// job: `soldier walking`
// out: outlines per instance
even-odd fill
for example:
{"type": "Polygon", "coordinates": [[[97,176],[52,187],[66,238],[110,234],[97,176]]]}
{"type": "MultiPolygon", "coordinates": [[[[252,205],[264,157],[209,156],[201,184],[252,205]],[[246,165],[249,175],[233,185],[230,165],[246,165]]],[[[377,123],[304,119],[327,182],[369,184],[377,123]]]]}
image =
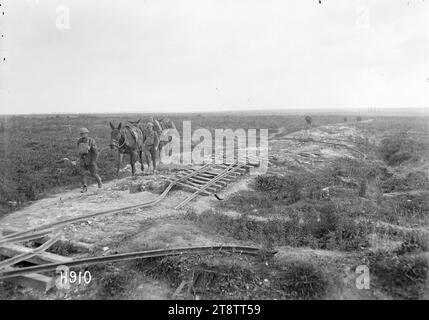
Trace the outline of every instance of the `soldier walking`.
{"type": "Polygon", "coordinates": [[[80,128],[80,137],[77,143],[80,157],[79,163],[82,188],[81,193],[87,192],[87,182],[86,171],[88,171],[92,177],[96,179],[99,188],[103,187],[102,186],[102,182],[100,177],[98,174],[98,170],[96,162],[98,157],[98,150],[94,139],[89,136],[89,130],[86,128],[80,128]]]}

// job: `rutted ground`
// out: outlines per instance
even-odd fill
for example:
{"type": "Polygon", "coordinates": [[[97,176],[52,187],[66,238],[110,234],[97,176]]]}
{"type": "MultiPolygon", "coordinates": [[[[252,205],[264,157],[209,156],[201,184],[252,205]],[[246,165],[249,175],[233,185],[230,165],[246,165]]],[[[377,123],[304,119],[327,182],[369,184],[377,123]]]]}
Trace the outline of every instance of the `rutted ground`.
{"type": "MultiPolygon", "coordinates": [[[[98,217],[68,226],[62,232],[66,238],[85,242],[96,245],[94,254],[101,254],[157,248],[205,245],[236,244],[261,245],[250,238],[240,239],[226,233],[221,235],[209,227],[197,222],[197,217],[212,208],[218,208],[221,203],[236,193],[252,189],[253,177],[245,176],[218,194],[220,201],[214,197],[201,197],[189,204],[187,208],[178,211],[173,208],[189,194],[181,190],[174,190],[160,203],[154,207],[132,210],[125,213],[98,217]]],[[[160,173],[155,176],[138,175],[136,178],[126,177],[106,183],[103,189],[99,190],[93,185],[86,194],[80,194],[78,189],[69,190],[35,202],[23,209],[8,215],[1,220],[1,227],[26,229],[59,220],[96,212],[135,205],[155,198],[159,195],[152,190],[162,188],[165,179],[172,177],[176,171],[161,166],[160,173]],[[142,185],[144,192],[130,193],[133,185],[142,185]]],[[[336,160],[345,158],[363,160],[368,156],[362,146],[364,142],[377,145],[380,138],[354,125],[335,124],[302,130],[286,135],[281,129],[270,136],[269,151],[269,173],[276,174],[303,172],[313,173],[326,167],[336,160]]],[[[325,297],[337,299],[377,299],[392,298],[376,288],[369,290],[357,290],[355,284],[356,274],[354,268],[362,262],[360,252],[349,252],[282,245],[275,248],[278,252],[274,264],[284,263],[293,258],[314,263],[334,279],[325,297]]],[[[130,298],[171,298],[175,288],[170,282],[164,279],[154,279],[153,275],[144,273],[127,280],[126,290],[115,297],[130,298]]],[[[45,297],[50,298],[70,298],[93,297],[98,287],[91,291],[77,291],[69,293],[51,292],[45,297]]],[[[258,222],[270,221],[276,215],[260,215],[259,208],[255,207],[245,216],[258,222]]],[[[242,213],[232,209],[223,209],[222,214],[233,219],[242,218],[242,213]]],[[[370,240],[370,246],[385,246],[392,243],[376,237],[370,240]]],[[[335,188],[326,187],[322,190],[327,196],[335,192],[335,188]]],[[[344,184],[354,185],[356,180],[344,178],[344,184]]],[[[424,170],[428,170],[427,163],[419,164],[424,170]]],[[[32,293],[32,297],[41,298],[46,296],[32,293]]],[[[427,230],[428,225],[421,225],[422,230],[427,230]]],[[[393,225],[386,221],[378,223],[393,225]]]]}

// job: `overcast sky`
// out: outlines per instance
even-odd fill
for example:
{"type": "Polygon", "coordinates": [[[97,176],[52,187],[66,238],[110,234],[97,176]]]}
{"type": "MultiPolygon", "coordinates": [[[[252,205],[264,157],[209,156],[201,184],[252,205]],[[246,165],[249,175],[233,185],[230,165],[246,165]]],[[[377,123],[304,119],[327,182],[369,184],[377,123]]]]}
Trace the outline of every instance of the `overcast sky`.
{"type": "Polygon", "coordinates": [[[427,107],[429,98],[428,0],[320,0],[263,0],[60,0],[1,0],[5,15],[1,17],[2,42],[0,50],[7,60],[0,63],[0,113],[103,112],[176,112],[257,109],[336,108],[388,108],[427,107]],[[66,5],[69,10],[70,29],[58,29],[57,23],[65,27],[60,5],[66,5]]]}

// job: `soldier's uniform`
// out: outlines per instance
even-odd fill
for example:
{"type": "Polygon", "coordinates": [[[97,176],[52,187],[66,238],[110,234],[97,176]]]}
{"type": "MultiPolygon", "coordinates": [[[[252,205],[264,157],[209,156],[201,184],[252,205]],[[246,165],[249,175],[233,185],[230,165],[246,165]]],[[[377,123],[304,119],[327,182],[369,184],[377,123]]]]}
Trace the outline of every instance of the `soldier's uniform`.
{"type": "MultiPolygon", "coordinates": [[[[80,156],[79,162],[81,181],[83,190],[81,191],[85,192],[87,186],[86,171],[88,171],[92,177],[96,179],[99,188],[101,188],[102,184],[101,178],[98,174],[98,168],[96,163],[98,156],[98,150],[94,139],[90,137],[81,137],[77,142],[78,147],[80,156]]],[[[87,129],[83,128],[80,133],[86,133],[90,132],[87,129]]]]}
{"type": "Polygon", "coordinates": [[[144,137],[144,142],[143,142],[145,154],[148,160],[148,164],[152,163],[154,171],[156,168],[156,164],[159,141],[159,137],[154,128],[154,127],[153,123],[148,122],[145,126],[142,131],[143,131],[144,137]]]}

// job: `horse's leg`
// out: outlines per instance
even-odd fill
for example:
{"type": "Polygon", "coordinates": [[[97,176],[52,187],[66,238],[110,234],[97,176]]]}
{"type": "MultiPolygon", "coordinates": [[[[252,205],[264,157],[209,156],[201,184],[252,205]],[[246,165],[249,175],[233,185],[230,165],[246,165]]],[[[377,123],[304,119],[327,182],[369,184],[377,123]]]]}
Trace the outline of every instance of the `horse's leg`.
{"type": "Polygon", "coordinates": [[[143,156],[143,152],[141,149],[139,152],[139,156],[141,165],[141,170],[143,174],[144,171],[143,156]]]}
{"type": "Polygon", "coordinates": [[[163,142],[159,142],[158,147],[157,151],[156,149],[157,164],[158,166],[161,162],[161,155],[163,144],[164,146],[163,142]]]}
{"type": "Polygon", "coordinates": [[[117,171],[117,175],[119,176],[120,169],[123,158],[123,154],[122,153],[118,151],[118,156],[117,171]]]}
{"type": "Polygon", "coordinates": [[[134,176],[135,172],[135,164],[136,152],[134,151],[133,150],[130,154],[130,161],[132,172],[132,176],[134,176]]]}
{"type": "Polygon", "coordinates": [[[157,149],[154,145],[152,146],[151,146],[150,150],[152,159],[153,167],[153,172],[157,171],[156,170],[157,153],[157,149]]]}
{"type": "Polygon", "coordinates": [[[150,151],[147,149],[149,148],[145,146],[143,149],[143,153],[144,153],[147,166],[150,171],[150,169],[151,158],[150,151]]]}
{"type": "Polygon", "coordinates": [[[162,160],[161,157],[162,151],[164,146],[168,144],[170,142],[168,142],[163,141],[159,143],[158,150],[158,164],[160,164],[162,160]]]}

